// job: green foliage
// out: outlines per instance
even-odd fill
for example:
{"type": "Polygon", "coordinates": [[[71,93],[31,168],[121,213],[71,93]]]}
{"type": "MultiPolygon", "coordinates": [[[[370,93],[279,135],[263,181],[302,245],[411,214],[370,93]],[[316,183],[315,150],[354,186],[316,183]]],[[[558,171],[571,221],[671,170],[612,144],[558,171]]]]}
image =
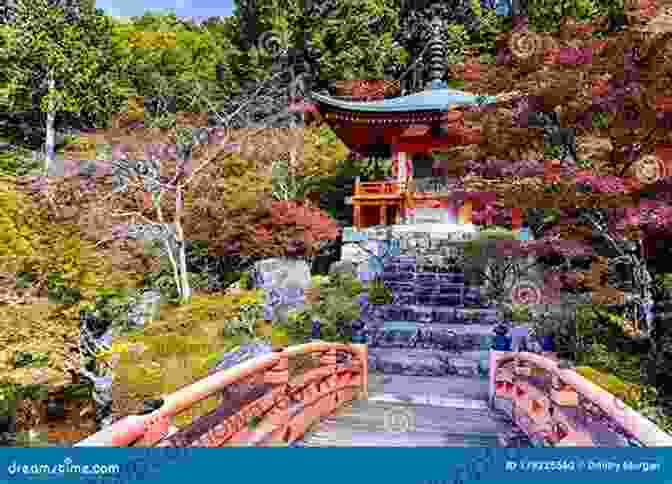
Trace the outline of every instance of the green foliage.
{"type": "Polygon", "coordinates": [[[585,378],[614,395],[626,404],[653,422],[668,433],[672,433],[672,418],[664,413],[657,405],[658,391],[655,387],[640,384],[639,369],[639,358],[633,355],[614,355],[602,346],[597,346],[586,360],[592,361],[594,358],[594,364],[586,363],[592,366],[580,366],[575,370],[585,378]],[[630,378],[620,377],[624,372],[624,363],[626,368],[630,367],[630,378]]]}
{"type": "Polygon", "coordinates": [[[49,362],[49,355],[45,353],[31,353],[18,351],[14,356],[14,368],[39,367],[44,367],[48,366],[49,362]]]}
{"type": "MultiPolygon", "coordinates": [[[[194,96],[194,92],[207,91],[210,99],[217,98],[223,90],[229,95],[233,86],[215,83],[215,66],[220,63],[227,64],[227,51],[231,44],[230,40],[219,32],[208,29],[193,29],[180,22],[174,13],[162,14],[149,13],[128,23],[115,22],[112,35],[112,42],[118,71],[122,72],[124,80],[130,91],[145,96],[160,96],[175,97],[177,110],[198,112],[209,108],[198,104],[203,101],[200,96],[194,96]]],[[[174,127],[174,117],[164,115],[148,120],[154,127],[174,127]]]]}
{"type": "Polygon", "coordinates": [[[331,274],[328,281],[320,285],[320,301],[316,304],[308,305],[301,309],[290,311],[285,328],[289,337],[294,341],[304,341],[309,338],[312,332],[312,321],[318,319],[321,324],[321,339],[327,341],[351,342],[352,334],[351,323],[360,317],[360,306],[356,299],[363,289],[361,284],[352,274],[331,274]]]}
{"type": "Polygon", "coordinates": [[[480,19],[479,29],[473,33],[469,41],[470,46],[478,48],[481,53],[481,62],[491,64],[495,62],[495,57],[497,53],[496,43],[496,39],[499,34],[507,30],[507,21],[502,17],[497,15],[494,9],[489,9],[482,11],[479,0],[472,0],[472,7],[475,13],[480,19]]]}
{"type": "Polygon", "coordinates": [[[460,79],[451,79],[447,81],[448,88],[455,89],[459,90],[464,89],[464,80],[460,79]]]}
{"type": "Polygon", "coordinates": [[[582,365],[589,366],[607,373],[611,373],[624,380],[631,382],[639,382],[642,380],[641,376],[641,356],[634,354],[629,354],[625,352],[610,351],[608,347],[601,343],[593,343],[585,350],[577,355],[577,362],[582,365]]]}
{"type": "Polygon", "coordinates": [[[351,164],[355,169],[358,175],[361,175],[370,180],[380,180],[391,175],[393,163],[392,159],[381,159],[375,158],[371,159],[367,159],[349,160],[348,164],[351,164]]]}
{"type": "Polygon", "coordinates": [[[176,126],[176,122],[177,116],[173,113],[168,113],[164,112],[157,115],[145,115],[145,125],[150,128],[169,129],[174,129],[176,126]]]}
{"type": "Polygon", "coordinates": [[[480,63],[485,64],[491,64],[491,65],[496,63],[496,58],[494,54],[489,53],[485,52],[487,53],[482,53],[480,56],[480,63]]]}
{"type": "Polygon", "coordinates": [[[512,313],[511,318],[513,322],[528,322],[532,320],[532,314],[530,309],[527,305],[515,304],[512,307],[512,313]]]}
{"type": "Polygon", "coordinates": [[[301,38],[308,32],[314,45],[322,51],[323,55],[320,61],[321,74],[329,79],[382,79],[385,66],[395,64],[406,64],[407,54],[403,48],[394,45],[393,38],[399,27],[398,8],[394,8],[388,0],[355,0],[346,2],[340,2],[336,12],[326,18],[305,18],[300,11],[300,5],[296,3],[296,21],[291,16],[285,27],[277,23],[277,30],[286,32],[290,37],[301,38]],[[372,33],[368,26],[371,17],[381,17],[385,27],[381,35],[372,33]]]}
{"type": "Polygon", "coordinates": [[[348,273],[336,273],[330,275],[321,286],[321,294],[325,295],[342,293],[349,298],[355,298],[361,294],[364,290],[364,287],[357,277],[348,273]]]}
{"type": "Polygon", "coordinates": [[[660,289],[668,291],[672,289],[672,273],[665,273],[661,274],[656,274],[654,281],[656,286],[660,289]]]}
{"type": "Polygon", "coordinates": [[[573,17],[580,21],[588,21],[600,14],[602,5],[606,3],[601,0],[530,0],[528,4],[528,9],[529,23],[531,28],[539,32],[553,32],[558,30],[562,16],[573,17]]]}
{"type": "Polygon", "coordinates": [[[17,176],[17,171],[19,166],[15,150],[6,151],[0,152],[0,174],[2,175],[17,176]]]}
{"type": "Polygon", "coordinates": [[[315,275],[311,277],[311,286],[315,288],[318,288],[324,285],[328,284],[330,279],[329,276],[317,275],[315,275]]]}
{"type": "Polygon", "coordinates": [[[544,155],[545,159],[559,159],[559,158],[561,154],[561,149],[559,146],[548,143],[545,143],[544,148],[544,155]]]}
{"type": "Polygon", "coordinates": [[[240,274],[240,288],[244,290],[251,290],[253,287],[253,279],[251,275],[247,272],[243,272],[241,273],[240,274]]]}
{"type": "Polygon", "coordinates": [[[259,291],[249,291],[239,295],[223,295],[219,294],[207,295],[202,295],[198,294],[193,296],[189,307],[185,307],[184,311],[188,312],[190,319],[194,321],[223,321],[235,319],[241,306],[246,305],[254,306],[262,303],[264,299],[259,291]]]}
{"type": "Polygon", "coordinates": [[[50,273],[47,277],[47,285],[49,293],[49,298],[52,302],[68,305],[73,305],[78,303],[81,299],[81,293],[78,287],[72,287],[65,281],[62,273],[50,273]]]}
{"type": "Polygon", "coordinates": [[[102,288],[97,291],[97,296],[93,304],[89,303],[83,304],[80,309],[89,313],[98,320],[111,322],[113,327],[118,328],[126,328],[128,325],[128,316],[130,305],[133,299],[130,290],[125,288],[102,288]]]}
{"type": "Polygon", "coordinates": [[[32,229],[26,225],[18,218],[19,212],[25,202],[24,198],[15,191],[11,184],[3,181],[2,185],[0,185],[0,262],[15,262],[14,258],[19,257],[26,257],[34,255],[34,233],[32,229]]]}
{"type": "Polygon", "coordinates": [[[449,24],[446,31],[447,38],[446,43],[446,61],[450,64],[459,64],[464,62],[464,50],[469,41],[469,37],[463,25],[457,24],[449,24]]]}
{"type": "Polygon", "coordinates": [[[263,319],[263,306],[259,303],[252,304],[242,304],[239,308],[239,312],[237,316],[224,321],[220,335],[227,337],[243,334],[252,338],[255,338],[256,334],[255,328],[259,321],[263,319]]]}
{"type": "Polygon", "coordinates": [[[393,300],[393,296],[391,291],[386,287],[381,279],[376,279],[369,284],[368,293],[368,299],[370,304],[377,305],[384,305],[391,304],[393,300]]]}
{"type": "Polygon", "coordinates": [[[0,415],[12,414],[17,402],[23,400],[46,400],[48,388],[44,385],[33,384],[27,385],[22,385],[6,382],[0,382],[0,415]]]}
{"type": "Polygon", "coordinates": [[[594,127],[598,129],[608,129],[610,122],[609,117],[609,113],[603,112],[596,112],[592,114],[592,122],[594,127]]]}
{"type": "Polygon", "coordinates": [[[651,401],[651,390],[640,385],[626,382],[614,375],[609,373],[602,372],[590,367],[584,366],[576,368],[576,371],[585,378],[611,393],[628,405],[635,409],[642,407],[645,403],[651,401]]]}
{"type": "Polygon", "coordinates": [[[83,3],[80,7],[79,21],[70,21],[66,18],[62,7],[54,8],[48,0],[18,0],[16,4],[16,18],[13,24],[15,30],[3,30],[3,47],[0,54],[6,62],[0,64],[0,75],[11,79],[16,89],[11,89],[10,104],[17,106],[27,104],[30,98],[30,90],[24,87],[32,85],[33,68],[40,65],[56,80],[63,83],[41,99],[41,107],[45,112],[50,110],[77,112],[85,111],[105,117],[116,110],[120,102],[127,94],[119,80],[112,55],[111,34],[112,23],[109,17],[97,12],[91,4],[83,3]]]}
{"type": "MultiPolygon", "coordinates": [[[[160,243],[156,241],[147,244],[147,250],[149,254],[153,254],[160,257],[159,267],[156,271],[143,273],[143,286],[156,288],[158,290],[169,299],[178,299],[179,296],[174,277],[174,271],[169,259],[167,256],[160,256],[160,243]]],[[[192,288],[197,289],[204,287],[204,284],[207,288],[207,284],[199,274],[189,273],[190,283],[196,284],[192,288]]]]}

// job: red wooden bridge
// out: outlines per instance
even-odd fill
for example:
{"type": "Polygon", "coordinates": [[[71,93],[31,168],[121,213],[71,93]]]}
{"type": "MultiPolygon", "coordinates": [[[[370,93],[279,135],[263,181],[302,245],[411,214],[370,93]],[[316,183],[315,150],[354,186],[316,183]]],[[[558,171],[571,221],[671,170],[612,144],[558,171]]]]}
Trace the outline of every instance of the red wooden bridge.
{"type": "Polygon", "coordinates": [[[127,417],[75,445],[78,446],[135,447],[208,447],[285,445],[300,446],[414,446],[481,447],[523,446],[650,447],[672,445],[672,437],[609,393],[590,382],[571,369],[563,367],[552,354],[541,355],[523,352],[490,352],[490,371],[488,380],[466,380],[459,377],[438,378],[368,373],[368,349],[366,345],[314,342],[288,348],[253,359],[200,380],[164,398],[163,405],[148,415],[127,417]],[[175,425],[175,417],[189,411],[195,405],[207,399],[217,399],[218,408],[181,428],[175,425]],[[303,361],[302,370],[294,363],[295,359],[303,361]]]}

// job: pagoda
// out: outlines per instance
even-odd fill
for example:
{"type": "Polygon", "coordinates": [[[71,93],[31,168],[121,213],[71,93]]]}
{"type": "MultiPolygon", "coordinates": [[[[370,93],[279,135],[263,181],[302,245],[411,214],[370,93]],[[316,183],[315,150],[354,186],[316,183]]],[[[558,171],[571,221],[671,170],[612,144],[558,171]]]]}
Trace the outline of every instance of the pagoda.
{"type": "Polygon", "coordinates": [[[429,223],[453,225],[458,221],[469,226],[471,209],[475,200],[482,200],[483,194],[466,194],[445,178],[429,176],[434,173],[420,173],[420,165],[430,159],[433,151],[442,151],[448,148],[480,143],[481,129],[465,127],[463,109],[470,106],[496,101],[494,97],[480,96],[448,88],[445,81],[433,80],[429,89],[406,96],[365,102],[349,100],[313,92],[315,108],[349,149],[363,157],[382,156],[392,158],[394,179],[355,184],[352,201],[354,208],[354,226],[358,229],[374,226],[407,223],[429,223]],[[438,210],[433,218],[426,219],[430,209],[438,210]],[[424,209],[425,218],[419,216],[417,209],[424,209]]]}
{"type": "Polygon", "coordinates": [[[471,229],[471,211],[479,202],[492,203],[491,194],[467,193],[459,189],[459,183],[435,176],[432,152],[441,152],[453,147],[479,144],[481,140],[481,127],[465,127],[464,110],[474,106],[497,102],[497,97],[481,96],[449,88],[446,81],[448,71],[446,63],[448,26],[457,22],[469,31],[479,30],[478,19],[469,4],[458,0],[423,0],[402,3],[400,29],[395,38],[412,55],[408,66],[388,66],[385,70],[386,81],[342,81],[336,84],[353,86],[338,92],[311,92],[311,110],[324,120],[351,151],[363,157],[392,159],[393,179],[355,183],[352,196],[354,228],[406,224],[432,225],[433,230],[456,231],[471,229]]]}

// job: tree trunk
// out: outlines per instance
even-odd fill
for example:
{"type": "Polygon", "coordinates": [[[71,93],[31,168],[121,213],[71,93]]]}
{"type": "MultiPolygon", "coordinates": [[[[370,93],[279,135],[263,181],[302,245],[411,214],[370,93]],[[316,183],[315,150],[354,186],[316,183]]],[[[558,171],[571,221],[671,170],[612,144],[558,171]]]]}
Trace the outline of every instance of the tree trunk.
{"type": "MultiPolygon", "coordinates": [[[[54,159],[55,155],[55,111],[50,108],[47,114],[46,125],[45,157],[44,171],[44,175],[47,176],[51,165],[54,159]]],[[[55,87],[55,83],[54,79],[49,79],[49,93],[52,94],[55,87]]]]}
{"type": "Polygon", "coordinates": [[[176,230],[177,254],[178,261],[177,262],[181,283],[181,300],[184,304],[190,302],[191,298],[191,291],[188,274],[186,260],[186,253],[183,230],[180,222],[182,207],[182,198],[181,187],[178,187],[176,193],[176,206],[175,219],[174,221],[176,230]]]}
{"type": "Polygon", "coordinates": [[[167,239],[164,242],[166,249],[167,255],[171,263],[173,270],[173,276],[177,291],[179,296],[181,297],[183,293],[181,282],[180,273],[178,266],[178,262],[176,260],[169,242],[167,239]]]}
{"type": "Polygon", "coordinates": [[[190,302],[191,298],[191,290],[189,281],[187,268],[186,261],[186,254],[184,240],[180,240],[178,246],[179,256],[179,268],[181,280],[182,293],[181,296],[182,302],[186,303],[190,302]]]}

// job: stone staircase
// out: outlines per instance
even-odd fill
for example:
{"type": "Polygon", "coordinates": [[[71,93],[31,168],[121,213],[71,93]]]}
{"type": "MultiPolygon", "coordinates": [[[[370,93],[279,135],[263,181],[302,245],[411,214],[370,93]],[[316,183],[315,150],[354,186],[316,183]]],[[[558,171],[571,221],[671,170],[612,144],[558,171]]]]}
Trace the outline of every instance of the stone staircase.
{"type": "Polygon", "coordinates": [[[456,377],[449,379],[373,373],[369,378],[369,400],[357,400],[340,409],[337,413],[321,421],[294,445],[300,447],[529,447],[531,443],[523,434],[513,429],[511,421],[503,412],[489,409],[487,403],[487,381],[477,379],[456,377]]]}
{"type": "Polygon", "coordinates": [[[319,423],[294,445],[306,447],[531,447],[530,442],[505,413],[488,407],[488,363],[489,349],[494,338],[493,327],[497,323],[495,310],[484,306],[477,291],[466,286],[463,274],[453,268],[446,270],[420,263],[410,257],[390,257],[385,260],[381,277],[386,286],[393,292],[394,300],[391,305],[363,305],[362,317],[369,355],[369,397],[365,400],[355,400],[319,423]]]}
{"type": "Polygon", "coordinates": [[[369,363],[371,371],[377,371],[387,374],[397,374],[421,376],[460,376],[470,378],[481,378],[487,376],[488,352],[494,336],[493,327],[497,322],[495,309],[484,306],[478,290],[468,287],[465,283],[463,274],[454,269],[449,272],[440,268],[417,264],[412,257],[396,257],[386,259],[381,277],[385,284],[394,294],[393,305],[366,306],[363,317],[366,325],[367,342],[369,346],[369,363]]]}

